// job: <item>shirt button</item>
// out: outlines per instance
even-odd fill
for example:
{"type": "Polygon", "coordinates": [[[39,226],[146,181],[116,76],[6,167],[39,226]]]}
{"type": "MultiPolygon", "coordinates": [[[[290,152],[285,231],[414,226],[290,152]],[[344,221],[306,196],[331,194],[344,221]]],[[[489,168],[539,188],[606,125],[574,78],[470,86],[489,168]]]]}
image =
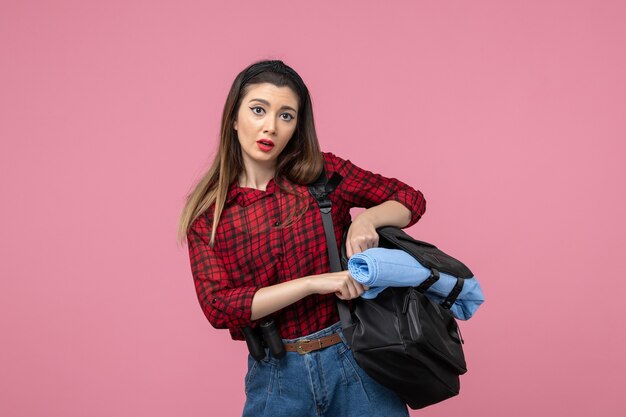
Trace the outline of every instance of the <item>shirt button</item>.
{"type": "Polygon", "coordinates": [[[280,226],[281,222],[280,221],[276,221],[274,224],[275,228],[276,227],[280,226]]]}
{"type": "Polygon", "coordinates": [[[213,298],[211,302],[214,304],[218,301],[217,300],[216,298],[213,298]]]}

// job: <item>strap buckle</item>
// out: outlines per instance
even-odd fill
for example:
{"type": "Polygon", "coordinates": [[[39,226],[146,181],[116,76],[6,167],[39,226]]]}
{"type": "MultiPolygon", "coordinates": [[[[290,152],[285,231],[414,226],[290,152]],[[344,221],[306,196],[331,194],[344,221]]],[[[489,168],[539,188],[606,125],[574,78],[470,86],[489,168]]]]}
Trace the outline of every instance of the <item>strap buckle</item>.
{"type": "Polygon", "coordinates": [[[296,351],[301,355],[303,355],[311,352],[312,351],[309,347],[309,349],[303,347],[302,344],[304,343],[311,342],[311,340],[305,339],[301,339],[297,341],[296,351]]]}

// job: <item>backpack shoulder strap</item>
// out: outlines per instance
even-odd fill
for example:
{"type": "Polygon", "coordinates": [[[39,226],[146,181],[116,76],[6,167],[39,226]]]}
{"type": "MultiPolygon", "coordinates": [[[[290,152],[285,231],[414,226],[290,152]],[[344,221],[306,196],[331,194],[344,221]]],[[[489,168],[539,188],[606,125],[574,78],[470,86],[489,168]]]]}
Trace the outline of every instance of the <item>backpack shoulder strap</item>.
{"type": "MultiPolygon", "coordinates": [[[[324,169],[319,177],[314,183],[309,186],[309,190],[318,203],[321,213],[327,243],[327,247],[331,271],[337,272],[342,270],[332,219],[330,193],[335,190],[343,178],[338,173],[334,173],[329,180],[324,169]]],[[[350,310],[346,303],[339,299],[337,299],[338,312],[344,329],[350,327],[352,320],[350,310]]]]}
{"type": "Polygon", "coordinates": [[[319,177],[313,184],[309,185],[309,191],[316,200],[320,208],[328,249],[331,271],[337,272],[342,270],[339,257],[332,219],[330,194],[337,188],[343,177],[337,173],[334,173],[329,180],[324,169],[323,169],[319,177]]]}

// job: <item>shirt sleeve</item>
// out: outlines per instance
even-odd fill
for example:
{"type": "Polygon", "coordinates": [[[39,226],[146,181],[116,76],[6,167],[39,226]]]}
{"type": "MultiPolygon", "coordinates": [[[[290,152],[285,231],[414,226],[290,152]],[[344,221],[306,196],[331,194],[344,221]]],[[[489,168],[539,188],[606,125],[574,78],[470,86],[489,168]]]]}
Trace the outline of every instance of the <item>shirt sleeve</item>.
{"type": "Polygon", "coordinates": [[[247,326],[251,324],[251,308],[253,296],[260,287],[252,285],[235,287],[227,265],[219,255],[209,246],[210,234],[209,221],[207,217],[201,215],[192,225],[187,235],[191,268],[199,303],[206,317],[213,327],[236,329],[247,326]]]}
{"type": "Polygon", "coordinates": [[[390,200],[396,201],[404,205],[411,213],[411,221],[404,227],[409,227],[415,224],[425,212],[426,202],[422,193],[414,188],[395,178],[389,178],[371,172],[354,165],[351,161],[340,158],[331,153],[324,153],[327,166],[333,171],[342,175],[343,179],[338,188],[341,197],[354,207],[360,207],[369,208],[390,200]]]}

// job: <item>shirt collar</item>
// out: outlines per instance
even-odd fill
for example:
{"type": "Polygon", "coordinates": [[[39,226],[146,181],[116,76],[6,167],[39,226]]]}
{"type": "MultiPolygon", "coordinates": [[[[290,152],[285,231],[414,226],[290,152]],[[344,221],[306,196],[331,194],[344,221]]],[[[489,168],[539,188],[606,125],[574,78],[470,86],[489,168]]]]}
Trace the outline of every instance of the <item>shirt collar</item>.
{"type": "Polygon", "coordinates": [[[276,185],[273,177],[268,183],[265,191],[252,188],[240,187],[236,177],[230,184],[225,203],[228,204],[234,200],[241,206],[246,206],[251,204],[260,199],[275,193],[276,185]]]}

